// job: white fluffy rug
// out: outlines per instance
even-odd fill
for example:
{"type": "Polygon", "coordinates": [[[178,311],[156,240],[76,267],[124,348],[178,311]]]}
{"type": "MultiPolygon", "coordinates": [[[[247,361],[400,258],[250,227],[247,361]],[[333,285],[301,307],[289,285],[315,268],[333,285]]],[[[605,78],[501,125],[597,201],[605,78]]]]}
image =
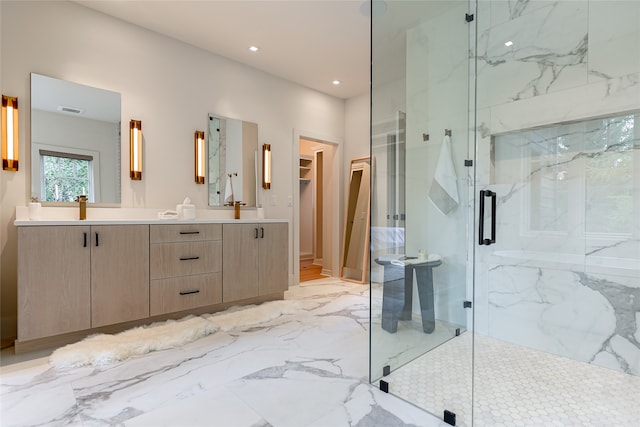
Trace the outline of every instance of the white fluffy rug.
{"type": "Polygon", "coordinates": [[[179,320],[169,320],[135,328],[116,334],[98,334],[90,336],[79,342],[68,345],[55,350],[48,360],[55,369],[62,369],[86,366],[104,366],[153,351],[168,349],[180,346],[219,331],[227,332],[236,329],[243,329],[273,320],[282,315],[295,313],[302,308],[310,309],[317,304],[313,302],[291,301],[270,301],[260,305],[229,309],[220,313],[197,316],[188,316],[179,320]]]}

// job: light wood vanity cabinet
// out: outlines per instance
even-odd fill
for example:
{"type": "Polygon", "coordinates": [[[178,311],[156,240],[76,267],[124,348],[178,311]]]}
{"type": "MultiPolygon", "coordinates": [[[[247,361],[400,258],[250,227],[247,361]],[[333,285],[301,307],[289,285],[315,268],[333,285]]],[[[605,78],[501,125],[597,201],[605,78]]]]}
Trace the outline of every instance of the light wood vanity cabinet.
{"type": "Polygon", "coordinates": [[[283,292],[288,288],[288,223],[258,223],[252,224],[244,223],[242,224],[223,224],[223,301],[227,302],[283,292]]]}
{"type": "Polygon", "coordinates": [[[18,340],[24,341],[148,317],[148,291],[149,287],[148,268],[149,244],[148,225],[124,225],[120,226],[44,226],[19,228],[18,283],[18,340]]]}
{"type": "Polygon", "coordinates": [[[89,244],[90,226],[53,226],[51,227],[19,227],[18,232],[18,339],[24,341],[91,328],[90,283],[90,249],[89,244]]]}
{"type": "Polygon", "coordinates": [[[111,225],[97,226],[93,225],[91,229],[91,328],[145,318],[149,316],[149,225],[111,225]]]}
{"type": "Polygon", "coordinates": [[[281,298],[288,285],[288,223],[193,223],[184,224],[91,224],[61,225],[18,224],[18,338],[15,350],[42,348],[83,338],[93,330],[113,332],[144,323],[152,316],[157,320],[193,313],[213,312],[238,303],[255,303],[281,298]]]}
{"type": "Polygon", "coordinates": [[[150,312],[152,316],[222,303],[222,224],[172,224],[170,225],[150,225],[151,251],[150,273],[151,277],[150,294],[150,312]]]}

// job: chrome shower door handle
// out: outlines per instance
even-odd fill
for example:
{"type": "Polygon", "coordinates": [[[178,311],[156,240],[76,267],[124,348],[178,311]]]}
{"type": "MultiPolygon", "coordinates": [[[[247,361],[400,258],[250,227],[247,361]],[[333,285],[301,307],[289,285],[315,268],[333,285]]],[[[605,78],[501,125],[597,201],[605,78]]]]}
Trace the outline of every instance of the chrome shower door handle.
{"type": "Polygon", "coordinates": [[[496,202],[497,196],[495,192],[488,190],[480,190],[479,211],[479,245],[490,245],[496,242],[496,202]],[[491,197],[491,235],[490,239],[484,239],[484,227],[485,205],[485,197],[491,197]]]}

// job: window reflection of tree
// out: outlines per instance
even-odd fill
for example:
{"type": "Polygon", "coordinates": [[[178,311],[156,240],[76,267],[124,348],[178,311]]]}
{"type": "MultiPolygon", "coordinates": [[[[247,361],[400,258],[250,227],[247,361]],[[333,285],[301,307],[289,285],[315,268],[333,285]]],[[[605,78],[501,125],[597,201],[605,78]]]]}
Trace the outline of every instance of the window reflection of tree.
{"type": "Polygon", "coordinates": [[[78,195],[84,194],[88,196],[89,201],[93,201],[92,156],[80,155],[68,153],[50,152],[41,151],[41,159],[44,181],[44,187],[43,201],[64,202],[74,201],[78,195]]]}

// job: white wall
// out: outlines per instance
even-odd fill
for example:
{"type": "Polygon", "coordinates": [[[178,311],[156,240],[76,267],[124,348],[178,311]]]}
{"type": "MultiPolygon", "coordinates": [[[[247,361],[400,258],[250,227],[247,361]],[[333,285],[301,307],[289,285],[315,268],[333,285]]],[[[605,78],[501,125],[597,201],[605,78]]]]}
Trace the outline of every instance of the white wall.
{"type": "MultiPolygon", "coordinates": [[[[128,157],[121,157],[122,207],[147,208],[171,208],[188,196],[200,209],[207,206],[207,187],[193,183],[193,131],[206,129],[208,112],[259,123],[259,144],[271,143],[273,155],[272,190],[260,190],[267,218],[287,218],[292,225],[293,208],[286,204],[292,193],[293,168],[292,139],[293,129],[303,129],[319,134],[336,136],[331,139],[343,144],[345,128],[345,101],[305,88],[174,40],[123,22],[70,2],[1,2],[1,85],[2,93],[20,98],[20,170],[16,173],[2,172],[0,221],[1,253],[2,338],[15,336],[17,271],[17,232],[13,224],[16,205],[24,205],[29,197],[30,167],[26,160],[30,157],[29,74],[33,72],[122,93],[122,135],[128,135],[128,120],[142,119],[145,140],[143,181],[131,181],[128,176],[128,157]]],[[[294,229],[290,227],[289,260],[292,269],[294,229]]],[[[128,138],[124,137],[121,153],[128,153],[128,138]]],[[[368,147],[368,138],[357,143],[368,147]]]]}
{"type": "MultiPolygon", "coordinates": [[[[120,124],[70,116],[39,110],[33,110],[30,115],[33,122],[31,139],[32,144],[45,145],[45,149],[56,151],[73,153],[77,149],[96,153],[94,174],[95,194],[89,196],[90,202],[96,195],[98,201],[112,203],[120,198],[120,179],[113,175],[113,170],[119,170],[120,146],[114,142],[120,140],[120,124]]],[[[36,171],[31,183],[31,195],[39,197],[41,193],[40,172],[36,171]]],[[[39,150],[32,150],[31,157],[31,163],[40,162],[39,150]]]]}
{"type": "MultiPolygon", "coordinates": [[[[370,100],[369,92],[352,98],[346,101],[346,107],[345,139],[349,141],[349,145],[345,145],[344,154],[344,167],[345,177],[347,177],[350,167],[350,161],[355,158],[366,157],[370,156],[370,134],[369,130],[370,100]]],[[[345,182],[344,189],[348,188],[349,183],[345,182]]]]}
{"type": "MultiPolygon", "coordinates": [[[[345,144],[344,151],[342,175],[345,177],[342,188],[342,192],[340,200],[345,200],[348,195],[350,167],[352,158],[370,157],[370,94],[368,93],[347,100],[346,105],[346,112],[345,137],[349,144],[345,144]]],[[[344,228],[345,214],[346,205],[344,205],[340,212],[340,236],[342,237],[342,232],[344,228]]],[[[343,246],[339,250],[342,257],[343,246]]],[[[342,246],[342,238],[340,241],[342,246]]]]}

